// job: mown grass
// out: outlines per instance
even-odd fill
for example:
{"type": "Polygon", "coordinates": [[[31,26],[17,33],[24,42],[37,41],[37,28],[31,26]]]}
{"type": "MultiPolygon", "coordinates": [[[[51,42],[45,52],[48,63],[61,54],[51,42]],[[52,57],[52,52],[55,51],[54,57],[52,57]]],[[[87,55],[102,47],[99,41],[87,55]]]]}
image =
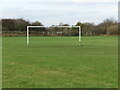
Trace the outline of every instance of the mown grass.
{"type": "Polygon", "coordinates": [[[83,42],[82,41],[82,46],[78,46],[78,38],[76,37],[32,37],[30,38],[31,42],[29,46],[26,46],[26,38],[24,37],[3,37],[3,88],[114,88],[118,87],[118,46],[117,37],[113,36],[94,36],[92,37],[84,37],[82,38],[83,42]]]}

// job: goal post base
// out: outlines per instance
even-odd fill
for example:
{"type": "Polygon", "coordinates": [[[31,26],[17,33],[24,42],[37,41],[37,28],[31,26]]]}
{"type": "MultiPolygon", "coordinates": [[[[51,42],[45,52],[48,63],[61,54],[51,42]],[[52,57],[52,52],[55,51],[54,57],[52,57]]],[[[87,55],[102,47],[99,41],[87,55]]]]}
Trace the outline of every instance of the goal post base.
{"type": "Polygon", "coordinates": [[[81,42],[79,42],[79,46],[82,46],[81,42]]]}

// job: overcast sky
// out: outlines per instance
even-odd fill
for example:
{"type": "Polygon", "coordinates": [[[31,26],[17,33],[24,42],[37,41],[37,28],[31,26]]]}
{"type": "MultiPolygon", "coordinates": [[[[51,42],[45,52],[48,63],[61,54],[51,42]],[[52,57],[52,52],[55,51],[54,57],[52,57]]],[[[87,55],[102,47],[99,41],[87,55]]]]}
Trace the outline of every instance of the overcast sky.
{"type": "Polygon", "coordinates": [[[118,18],[118,2],[119,0],[83,0],[20,0],[22,1],[14,0],[2,0],[0,5],[2,16],[0,17],[5,18],[22,18],[27,19],[31,21],[39,21],[43,23],[43,24],[48,26],[54,24],[58,24],[61,22],[66,23],[71,25],[76,24],[76,22],[80,21],[81,22],[91,22],[97,24],[103,21],[104,19],[109,18],[113,18],[117,20],[118,18]]]}

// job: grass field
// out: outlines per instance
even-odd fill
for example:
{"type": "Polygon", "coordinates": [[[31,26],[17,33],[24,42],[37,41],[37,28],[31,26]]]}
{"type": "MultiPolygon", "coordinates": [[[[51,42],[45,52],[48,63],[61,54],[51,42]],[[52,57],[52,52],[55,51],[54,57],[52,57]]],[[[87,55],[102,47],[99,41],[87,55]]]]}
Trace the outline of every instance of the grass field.
{"type": "Polygon", "coordinates": [[[22,87],[27,88],[114,88],[118,87],[118,42],[117,37],[113,36],[93,36],[87,37],[89,36],[81,38],[83,41],[82,46],[78,46],[78,37],[31,37],[31,44],[28,46],[26,46],[26,38],[24,37],[3,37],[3,88],[18,88],[22,87]]]}

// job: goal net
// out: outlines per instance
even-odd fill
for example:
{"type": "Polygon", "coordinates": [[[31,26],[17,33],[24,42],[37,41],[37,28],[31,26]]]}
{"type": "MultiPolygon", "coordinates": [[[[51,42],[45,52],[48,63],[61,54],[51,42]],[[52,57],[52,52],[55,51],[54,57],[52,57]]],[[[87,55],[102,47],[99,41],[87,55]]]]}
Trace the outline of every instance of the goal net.
{"type": "Polygon", "coordinates": [[[78,44],[81,45],[82,38],[81,37],[82,33],[81,35],[81,27],[79,26],[59,26],[55,25],[50,27],[44,26],[27,26],[27,42],[26,42],[28,46],[30,43],[30,37],[33,36],[78,36],[78,44]]]}

